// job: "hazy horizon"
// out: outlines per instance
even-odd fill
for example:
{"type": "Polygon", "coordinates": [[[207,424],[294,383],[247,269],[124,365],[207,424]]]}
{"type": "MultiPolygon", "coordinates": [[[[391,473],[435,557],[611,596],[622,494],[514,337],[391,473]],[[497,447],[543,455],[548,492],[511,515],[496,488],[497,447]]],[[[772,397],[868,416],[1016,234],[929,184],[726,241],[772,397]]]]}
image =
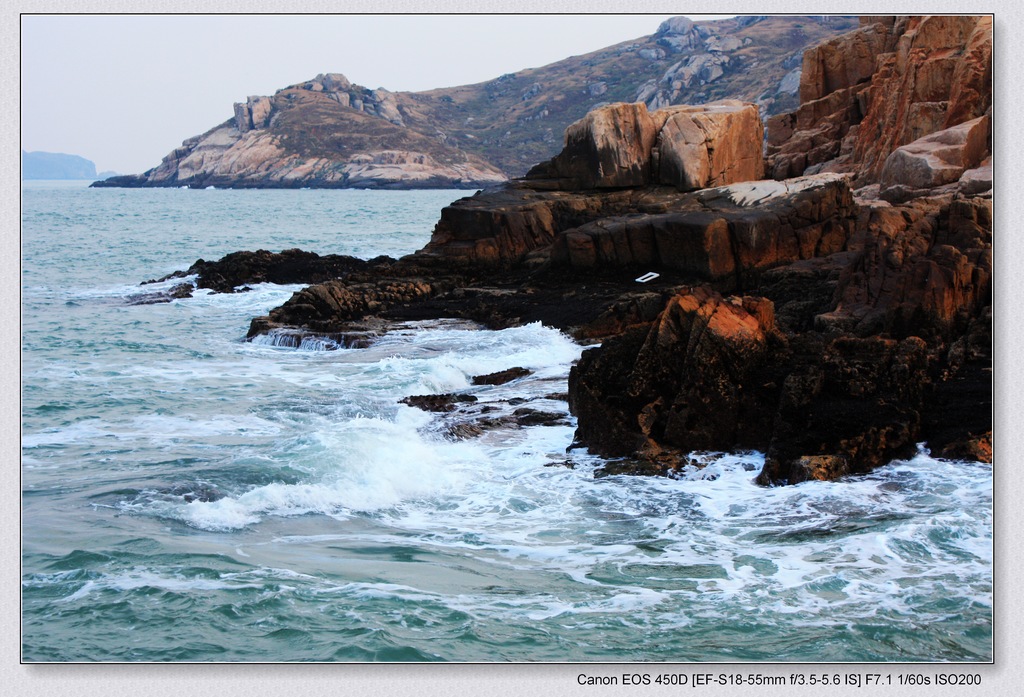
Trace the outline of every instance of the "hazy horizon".
{"type": "MultiPolygon", "coordinates": [[[[358,85],[395,91],[418,91],[483,82],[507,73],[540,66],[654,33],[670,14],[610,15],[25,15],[21,22],[21,146],[24,150],[78,155],[94,162],[98,171],[142,173],[187,139],[233,117],[233,103],[252,95],[268,95],[321,73],[339,72],[358,85]]],[[[733,15],[687,15],[695,19],[723,19],[733,15]]]]}

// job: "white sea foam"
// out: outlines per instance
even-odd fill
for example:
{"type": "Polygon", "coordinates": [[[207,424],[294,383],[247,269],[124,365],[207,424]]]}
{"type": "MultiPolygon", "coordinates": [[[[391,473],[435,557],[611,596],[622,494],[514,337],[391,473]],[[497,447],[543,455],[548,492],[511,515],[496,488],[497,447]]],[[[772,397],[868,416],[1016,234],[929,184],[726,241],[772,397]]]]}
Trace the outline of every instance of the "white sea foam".
{"type": "Polygon", "coordinates": [[[120,575],[111,575],[98,580],[89,580],[73,593],[57,601],[66,603],[75,602],[94,593],[106,590],[126,592],[144,588],[150,588],[179,593],[183,593],[224,590],[255,589],[262,589],[264,584],[257,582],[237,582],[206,578],[167,577],[147,570],[140,570],[120,575]]]}
{"type": "Polygon", "coordinates": [[[431,442],[417,435],[412,425],[423,421],[424,414],[402,409],[394,422],[379,419],[357,418],[347,423],[335,433],[320,432],[315,436],[325,445],[323,461],[315,463],[320,480],[303,484],[275,483],[257,487],[242,494],[210,502],[194,501],[169,511],[166,505],[158,513],[179,518],[194,526],[206,529],[235,529],[256,523],[264,516],[291,516],[315,513],[336,516],[379,510],[409,499],[435,496],[459,488],[472,476],[474,467],[481,457],[480,451],[472,444],[431,442]]]}

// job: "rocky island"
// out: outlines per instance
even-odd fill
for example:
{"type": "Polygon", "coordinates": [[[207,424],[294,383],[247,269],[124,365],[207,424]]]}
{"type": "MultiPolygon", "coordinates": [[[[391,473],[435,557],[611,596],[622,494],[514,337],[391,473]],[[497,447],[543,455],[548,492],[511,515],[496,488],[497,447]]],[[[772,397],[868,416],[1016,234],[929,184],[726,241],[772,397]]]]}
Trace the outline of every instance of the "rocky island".
{"type": "Polygon", "coordinates": [[[116,177],[94,185],[112,187],[271,188],[453,188],[476,189],[521,176],[534,164],[557,153],[564,129],[596,107],[617,102],[642,102],[652,111],[665,106],[737,98],[755,103],[768,116],[796,107],[803,48],[856,26],[853,17],[746,16],[700,23],[679,16],[663,23],[654,34],[540,67],[502,75],[489,82],[410,93],[360,86],[339,73],[324,73],[266,96],[254,95],[236,103],[226,120],[202,134],[189,138],[146,173],[116,177]]]}
{"type": "Polygon", "coordinates": [[[397,320],[461,316],[497,328],[539,320],[599,346],[586,350],[569,377],[567,399],[578,420],[576,443],[612,460],[606,472],[668,474],[688,463],[692,452],[758,449],[767,455],[760,483],[772,485],[858,474],[914,452],[921,442],[940,458],[991,461],[992,364],[991,17],[867,17],[859,28],[809,48],[803,55],[799,108],[768,119],[766,134],[756,104],[736,100],[650,109],[644,102],[602,105],[566,129],[564,150],[519,178],[446,206],[426,248],[400,260],[378,259],[302,290],[267,316],[253,319],[249,334],[327,335],[343,345],[359,346],[397,320]]]}

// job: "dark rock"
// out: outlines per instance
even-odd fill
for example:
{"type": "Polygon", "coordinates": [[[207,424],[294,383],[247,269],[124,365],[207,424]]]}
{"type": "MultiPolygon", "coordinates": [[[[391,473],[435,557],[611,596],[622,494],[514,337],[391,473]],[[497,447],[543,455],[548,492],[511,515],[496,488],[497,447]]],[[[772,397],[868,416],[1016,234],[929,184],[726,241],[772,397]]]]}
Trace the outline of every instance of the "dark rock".
{"type": "Polygon", "coordinates": [[[266,250],[233,252],[214,262],[199,260],[186,271],[185,275],[198,274],[198,288],[207,288],[220,292],[233,292],[235,288],[243,285],[267,282],[276,284],[319,283],[356,271],[383,266],[395,260],[384,257],[369,261],[343,255],[321,255],[296,249],[288,249],[276,254],[266,250]]]}
{"type": "Polygon", "coordinates": [[[437,412],[447,412],[454,411],[459,404],[475,403],[477,400],[476,396],[463,394],[445,393],[446,394],[428,395],[416,395],[403,398],[400,402],[426,411],[437,412]]]}
{"type": "Polygon", "coordinates": [[[522,427],[535,426],[555,426],[568,425],[571,423],[564,414],[540,411],[528,408],[521,408],[514,411],[513,416],[517,424],[522,427]]]}
{"type": "Polygon", "coordinates": [[[828,343],[820,360],[786,376],[778,404],[771,443],[767,450],[764,467],[758,479],[761,484],[796,483],[812,479],[833,479],[844,475],[864,472],[895,459],[913,455],[920,434],[922,395],[927,379],[928,362],[925,342],[916,337],[898,341],[872,337],[863,339],[841,338],[828,343]]]}
{"type": "Polygon", "coordinates": [[[397,305],[425,299],[452,288],[455,281],[443,278],[430,281],[420,278],[387,278],[372,281],[334,280],[310,286],[298,292],[284,305],[271,311],[269,316],[256,318],[250,323],[249,337],[284,327],[295,326],[305,328],[317,333],[344,332],[351,324],[373,314],[380,314],[397,305]]]}
{"type": "Polygon", "coordinates": [[[521,367],[515,367],[498,372],[485,375],[475,376],[472,379],[472,385],[501,385],[532,374],[532,371],[521,367]]]}
{"type": "Polygon", "coordinates": [[[990,431],[977,436],[971,435],[964,439],[946,445],[937,456],[942,459],[953,460],[976,461],[992,463],[992,435],[990,431]]]}
{"type": "Polygon", "coordinates": [[[569,374],[569,406],[578,419],[577,439],[586,443],[592,451],[605,456],[625,456],[655,459],[668,448],[681,452],[715,449],[725,442],[737,447],[764,447],[765,434],[770,431],[771,414],[765,414],[762,404],[773,400],[772,388],[759,388],[771,371],[765,365],[774,328],[774,314],[771,302],[760,298],[733,298],[728,300],[703,286],[675,295],[648,330],[638,329],[606,342],[601,348],[588,350],[569,374]]]}
{"type": "Polygon", "coordinates": [[[172,496],[181,497],[185,503],[191,503],[195,501],[204,502],[212,502],[222,498],[226,495],[215,487],[209,484],[203,483],[186,483],[175,485],[167,489],[166,493],[172,496]]]}
{"type": "MultiPolygon", "coordinates": [[[[167,303],[175,299],[191,298],[195,287],[192,283],[181,283],[173,286],[167,291],[159,291],[147,293],[134,294],[126,298],[126,304],[131,305],[145,305],[167,303]]],[[[154,283],[157,281],[151,281],[148,283],[154,283]]]]}

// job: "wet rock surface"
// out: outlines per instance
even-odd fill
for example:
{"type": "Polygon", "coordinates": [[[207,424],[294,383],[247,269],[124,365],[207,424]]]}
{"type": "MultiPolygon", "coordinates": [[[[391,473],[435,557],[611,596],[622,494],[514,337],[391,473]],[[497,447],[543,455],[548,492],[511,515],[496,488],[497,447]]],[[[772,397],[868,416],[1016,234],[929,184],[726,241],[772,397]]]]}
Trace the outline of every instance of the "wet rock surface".
{"type": "Polygon", "coordinates": [[[473,385],[502,385],[517,379],[531,375],[533,371],[520,367],[509,368],[509,369],[485,375],[474,376],[471,380],[473,385]]]}
{"type": "Polygon", "coordinates": [[[428,411],[435,412],[447,412],[454,411],[459,404],[470,403],[475,403],[477,400],[476,396],[450,393],[430,395],[414,395],[402,399],[401,403],[428,411]]]}
{"type": "Polygon", "coordinates": [[[395,260],[385,257],[368,261],[345,255],[320,255],[298,249],[288,249],[276,254],[266,250],[233,252],[216,261],[197,260],[188,270],[175,272],[160,279],[144,282],[143,285],[194,275],[198,276],[196,287],[212,289],[216,292],[230,293],[247,285],[266,282],[280,284],[319,283],[355,271],[383,265],[395,260]]]}

